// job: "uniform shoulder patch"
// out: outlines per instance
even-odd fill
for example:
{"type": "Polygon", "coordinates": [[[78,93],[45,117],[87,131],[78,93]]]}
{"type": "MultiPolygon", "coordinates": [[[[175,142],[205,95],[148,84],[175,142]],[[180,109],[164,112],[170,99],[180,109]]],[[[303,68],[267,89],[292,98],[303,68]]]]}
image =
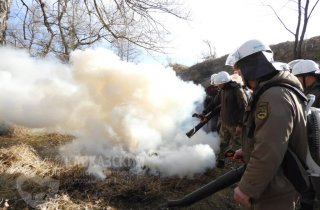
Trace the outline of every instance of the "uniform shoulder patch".
{"type": "Polygon", "coordinates": [[[268,116],[268,103],[266,102],[262,102],[258,104],[256,110],[256,118],[260,119],[258,120],[263,120],[267,118],[268,116]]]}

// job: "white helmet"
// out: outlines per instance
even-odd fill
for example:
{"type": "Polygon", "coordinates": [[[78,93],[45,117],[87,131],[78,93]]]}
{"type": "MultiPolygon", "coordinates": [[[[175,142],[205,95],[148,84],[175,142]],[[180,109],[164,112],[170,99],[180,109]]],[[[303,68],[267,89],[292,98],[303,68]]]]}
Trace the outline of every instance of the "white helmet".
{"type": "Polygon", "coordinates": [[[294,65],[303,60],[304,59],[297,59],[290,61],[288,64],[291,70],[293,69],[294,65]]]}
{"type": "Polygon", "coordinates": [[[298,75],[312,73],[319,73],[319,65],[313,61],[311,60],[301,60],[293,66],[292,72],[294,75],[298,75]]]}
{"type": "Polygon", "coordinates": [[[215,73],[211,75],[210,82],[211,85],[214,85],[214,79],[217,74],[215,73]]]}
{"type": "Polygon", "coordinates": [[[217,86],[221,84],[227,83],[227,82],[231,81],[231,77],[230,77],[229,73],[226,72],[226,71],[222,71],[218,73],[214,78],[214,85],[217,86]]]}
{"type": "Polygon", "coordinates": [[[233,66],[240,60],[248,56],[258,52],[263,52],[268,61],[272,62],[273,60],[273,53],[269,46],[265,44],[259,40],[249,40],[243,44],[232,53],[228,55],[225,65],[233,66]]]}

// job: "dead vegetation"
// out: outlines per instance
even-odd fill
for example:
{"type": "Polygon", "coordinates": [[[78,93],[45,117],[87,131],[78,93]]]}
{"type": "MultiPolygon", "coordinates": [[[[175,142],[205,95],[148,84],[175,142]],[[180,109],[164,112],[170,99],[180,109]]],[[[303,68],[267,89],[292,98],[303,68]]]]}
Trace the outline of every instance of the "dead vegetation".
{"type": "MultiPolygon", "coordinates": [[[[0,209],[40,209],[45,210],[68,209],[104,209],[108,210],[147,209],[156,209],[168,199],[178,199],[204,185],[211,181],[216,177],[227,171],[211,170],[192,179],[174,177],[168,178],[162,178],[157,176],[145,175],[135,175],[130,173],[128,169],[109,169],[105,171],[107,178],[103,180],[99,180],[87,173],[85,168],[78,165],[65,165],[58,156],[58,150],[59,146],[65,144],[73,139],[72,136],[50,133],[35,133],[27,132],[23,134],[6,136],[0,136],[0,209]]],[[[237,209],[232,200],[232,189],[226,189],[189,207],[182,209],[237,209]]]]}

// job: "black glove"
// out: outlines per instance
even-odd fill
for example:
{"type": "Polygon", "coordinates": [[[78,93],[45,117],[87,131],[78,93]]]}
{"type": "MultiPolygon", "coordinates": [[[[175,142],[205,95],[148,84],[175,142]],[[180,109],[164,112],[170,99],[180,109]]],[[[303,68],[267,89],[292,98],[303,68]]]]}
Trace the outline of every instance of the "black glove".
{"type": "Polygon", "coordinates": [[[193,112],[192,117],[197,117],[198,119],[199,114],[195,113],[194,114],[193,112]]]}
{"type": "Polygon", "coordinates": [[[205,116],[203,114],[199,114],[195,113],[191,116],[194,117],[198,118],[202,121],[206,121],[207,120],[205,116]]]}

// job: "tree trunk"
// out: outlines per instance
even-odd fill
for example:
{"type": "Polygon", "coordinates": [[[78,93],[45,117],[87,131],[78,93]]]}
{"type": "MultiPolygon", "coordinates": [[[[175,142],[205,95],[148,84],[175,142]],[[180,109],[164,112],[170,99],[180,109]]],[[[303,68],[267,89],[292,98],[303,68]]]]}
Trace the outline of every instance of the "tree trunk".
{"type": "Polygon", "coordinates": [[[309,15],[308,11],[309,5],[309,0],[307,0],[304,9],[304,22],[300,37],[298,48],[298,51],[297,58],[302,58],[302,43],[303,45],[304,38],[306,31],[309,19],[308,15],[309,15]]]}
{"type": "Polygon", "coordinates": [[[293,52],[294,56],[293,59],[297,59],[301,57],[299,57],[298,47],[299,49],[300,40],[299,42],[299,37],[301,22],[302,11],[301,10],[301,0],[298,0],[297,5],[298,3],[298,20],[295,35],[294,33],[295,39],[293,52]]]}
{"type": "MultiPolygon", "coordinates": [[[[10,5],[12,1],[13,0],[0,0],[0,46],[5,45],[6,41],[5,37],[7,25],[7,21],[9,12],[10,5]]],[[[0,136],[8,135],[12,133],[13,131],[13,126],[5,122],[1,121],[0,124],[0,136]]]]}
{"type": "Polygon", "coordinates": [[[0,0],[0,45],[4,45],[6,40],[5,37],[7,25],[6,22],[8,18],[9,11],[10,5],[12,0],[0,0]]]}

